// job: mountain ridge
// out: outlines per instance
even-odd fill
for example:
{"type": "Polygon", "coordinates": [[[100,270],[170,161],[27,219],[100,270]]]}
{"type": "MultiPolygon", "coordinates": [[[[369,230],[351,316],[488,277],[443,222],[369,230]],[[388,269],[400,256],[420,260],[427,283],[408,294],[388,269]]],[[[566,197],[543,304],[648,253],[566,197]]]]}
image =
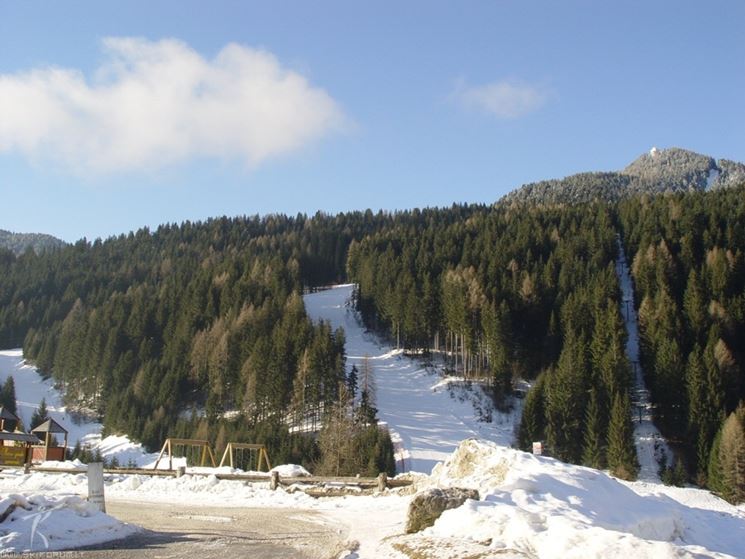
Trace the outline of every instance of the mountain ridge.
{"type": "Polygon", "coordinates": [[[659,149],[655,148],[641,155],[620,171],[579,173],[558,179],[551,179],[525,184],[499,199],[497,203],[573,204],[598,200],[613,202],[629,196],[640,194],[654,195],[668,192],[713,190],[735,186],[745,181],[745,164],[725,159],[716,160],[712,157],[677,147],[659,149]]]}
{"type": "Polygon", "coordinates": [[[65,246],[67,243],[49,234],[37,233],[16,233],[0,229],[0,248],[5,248],[13,252],[17,255],[22,254],[26,249],[30,247],[37,253],[48,250],[65,246]]]}

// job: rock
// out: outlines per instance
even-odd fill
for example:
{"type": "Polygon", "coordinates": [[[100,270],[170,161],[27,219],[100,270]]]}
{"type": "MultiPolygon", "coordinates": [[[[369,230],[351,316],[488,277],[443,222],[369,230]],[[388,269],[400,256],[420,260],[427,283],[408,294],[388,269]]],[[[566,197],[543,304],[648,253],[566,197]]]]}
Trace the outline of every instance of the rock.
{"type": "Polygon", "coordinates": [[[445,489],[431,488],[421,492],[412,499],[408,510],[406,532],[411,533],[418,532],[425,528],[432,526],[444,511],[459,507],[468,499],[479,500],[479,494],[477,490],[454,487],[445,489]]]}

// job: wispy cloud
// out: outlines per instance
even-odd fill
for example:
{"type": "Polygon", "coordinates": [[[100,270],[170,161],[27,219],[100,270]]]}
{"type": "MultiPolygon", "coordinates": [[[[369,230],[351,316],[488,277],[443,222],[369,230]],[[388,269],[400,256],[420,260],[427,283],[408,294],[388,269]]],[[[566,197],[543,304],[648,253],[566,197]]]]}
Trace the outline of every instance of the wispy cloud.
{"type": "Polygon", "coordinates": [[[457,85],[453,97],[460,104],[469,109],[484,111],[500,119],[514,119],[524,116],[541,108],[547,100],[547,93],[541,88],[514,80],[505,80],[479,85],[470,85],[461,79],[457,85]]]}
{"type": "Polygon", "coordinates": [[[78,70],[49,67],[33,69],[22,73],[0,75],[0,151],[17,151],[31,158],[50,159],[63,164],[84,175],[156,168],[193,157],[238,158],[252,167],[272,157],[298,149],[345,125],[345,118],[337,102],[321,88],[311,85],[305,77],[282,66],[270,52],[229,43],[210,61],[182,42],[169,39],[155,42],[137,38],[108,38],[103,41],[106,57],[96,74],[88,79],[78,70]]]}

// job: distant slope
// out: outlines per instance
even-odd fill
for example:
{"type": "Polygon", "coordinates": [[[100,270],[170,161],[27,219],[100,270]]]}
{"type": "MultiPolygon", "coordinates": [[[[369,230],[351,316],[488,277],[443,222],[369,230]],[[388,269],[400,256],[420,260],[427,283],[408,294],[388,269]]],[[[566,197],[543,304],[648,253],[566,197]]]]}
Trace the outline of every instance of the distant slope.
{"type": "Polygon", "coordinates": [[[643,154],[621,171],[617,172],[582,173],[563,178],[527,184],[503,197],[500,202],[555,204],[578,203],[600,200],[612,202],[633,194],[657,194],[670,191],[704,190],[731,187],[745,182],[745,167],[742,163],[721,159],[717,161],[711,157],[679,148],[659,149],[653,148],[650,152],[643,154]]]}
{"type": "Polygon", "coordinates": [[[14,233],[4,230],[0,230],[0,248],[5,248],[10,250],[17,254],[23,253],[29,246],[34,249],[37,253],[47,250],[60,247],[65,246],[65,242],[57,238],[47,234],[33,233],[14,233]]]}

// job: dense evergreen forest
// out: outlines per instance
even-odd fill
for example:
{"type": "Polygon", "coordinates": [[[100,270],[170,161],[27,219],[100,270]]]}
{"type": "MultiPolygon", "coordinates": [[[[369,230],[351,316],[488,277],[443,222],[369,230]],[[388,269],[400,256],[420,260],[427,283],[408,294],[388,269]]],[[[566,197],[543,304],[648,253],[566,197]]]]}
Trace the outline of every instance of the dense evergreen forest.
{"type": "Polygon", "coordinates": [[[23,346],[25,355],[63,386],[69,405],[98,413],[109,431],[125,431],[155,449],[167,435],[259,440],[270,444],[274,460],[307,461],[318,453],[306,439],[286,436],[286,422],[321,425],[326,407],[338,401],[340,383],[345,383],[344,335],[325,324],[313,324],[307,319],[301,296],[303,287],[333,282],[343,277],[348,241],[385,224],[391,216],[366,212],[329,217],[319,214],[312,218],[277,216],[211,220],[205,223],[170,225],[92,243],[83,240],[72,246],[41,254],[27,251],[18,257],[9,251],[0,252],[0,342],[5,347],[23,346]],[[241,411],[238,421],[220,421],[225,412],[241,411]],[[189,416],[191,407],[207,410],[205,419],[189,416]]]}
{"type": "Polygon", "coordinates": [[[344,280],[356,282],[355,303],[365,323],[401,348],[445,359],[450,370],[490,386],[496,406],[508,406],[516,378],[533,379],[533,387],[526,396],[519,440],[521,447],[542,439],[559,459],[612,469],[619,477],[634,478],[637,469],[629,400],[632,377],[624,349],[626,338],[615,266],[621,242],[630,258],[639,308],[643,365],[654,401],[657,423],[674,444],[692,477],[724,494],[731,489],[732,437],[743,420],[745,331],[745,189],[625,197],[622,201],[548,204],[510,200],[492,206],[466,205],[391,213],[354,212],[336,216],[240,218],[166,226],[92,243],[84,241],[46,254],[0,252],[0,345],[23,346],[25,355],[63,384],[71,404],[102,414],[107,429],[127,431],[153,447],[166,436],[211,436],[220,440],[263,440],[281,460],[314,461],[325,471],[391,470],[389,439],[373,429],[375,410],[359,410],[353,382],[345,373],[344,333],[307,320],[301,297],[303,289],[344,280]],[[288,427],[325,426],[318,440],[288,433],[288,427]],[[331,451],[348,442],[345,457],[331,451]],[[189,412],[192,408],[206,411],[204,417],[189,412]]]}
{"type": "Polygon", "coordinates": [[[619,308],[620,293],[614,267],[618,252],[613,212],[606,204],[597,203],[566,207],[541,208],[528,205],[475,208],[466,219],[450,220],[426,219],[398,224],[350,246],[348,267],[351,279],[358,283],[357,306],[368,323],[387,332],[396,343],[413,350],[433,351],[447,357],[452,368],[468,378],[484,380],[491,386],[497,405],[504,405],[515,379],[539,377],[526,402],[520,436],[521,446],[528,447],[533,441],[545,439],[554,456],[599,467],[608,464],[625,477],[635,476],[636,464],[630,427],[628,392],[631,378],[624,351],[625,331],[619,308]]]}
{"type": "Polygon", "coordinates": [[[656,407],[658,424],[666,436],[679,444],[685,454],[689,468],[699,481],[717,487],[718,450],[712,451],[712,446],[728,415],[732,414],[745,397],[745,200],[741,188],[708,193],[690,193],[651,198],[635,198],[621,203],[619,213],[629,253],[634,255],[632,268],[639,305],[642,362],[656,407]]]}

